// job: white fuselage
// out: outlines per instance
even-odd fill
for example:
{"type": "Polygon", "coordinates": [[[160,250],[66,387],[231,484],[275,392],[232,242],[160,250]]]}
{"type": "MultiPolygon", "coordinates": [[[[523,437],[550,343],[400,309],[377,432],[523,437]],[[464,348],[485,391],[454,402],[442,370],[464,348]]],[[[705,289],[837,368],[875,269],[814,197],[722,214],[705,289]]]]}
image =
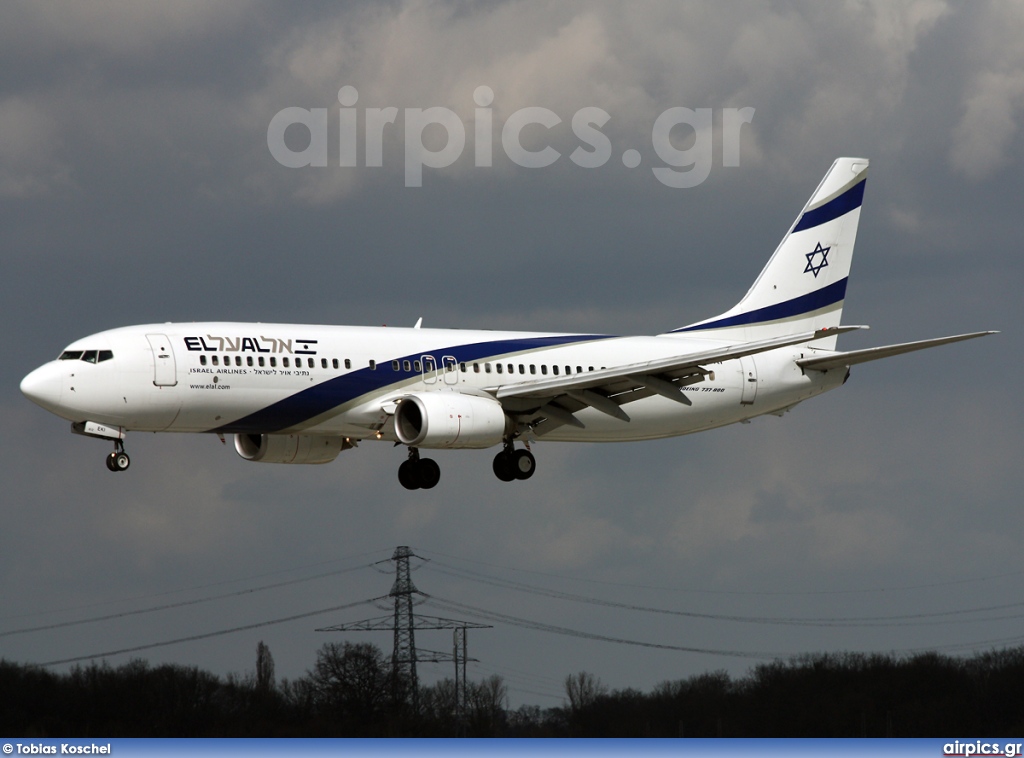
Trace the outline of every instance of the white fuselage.
{"type": "MultiPolygon", "coordinates": [[[[269,434],[341,435],[353,439],[396,440],[387,405],[410,393],[451,392],[488,397],[504,385],[601,370],[715,348],[724,343],[682,334],[640,337],[461,330],[207,322],[134,326],[101,332],[70,344],[59,359],[48,363],[27,376],[22,388],[40,405],[73,422],[89,421],[139,431],[269,434]]],[[[587,407],[576,414],[583,427],[564,425],[545,433],[543,440],[610,442],[668,437],[704,430],[779,411],[843,383],[844,372],[803,372],[794,360],[816,353],[804,345],[777,349],[707,367],[714,373],[684,390],[689,406],[656,395],[628,404],[629,422],[587,407]]]]}

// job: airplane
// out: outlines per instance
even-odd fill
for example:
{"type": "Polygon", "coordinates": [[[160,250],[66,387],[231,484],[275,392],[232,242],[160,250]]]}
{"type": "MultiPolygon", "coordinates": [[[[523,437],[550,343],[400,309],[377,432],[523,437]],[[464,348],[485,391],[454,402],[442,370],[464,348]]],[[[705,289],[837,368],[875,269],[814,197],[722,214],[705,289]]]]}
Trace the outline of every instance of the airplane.
{"type": "Polygon", "coordinates": [[[984,331],[844,352],[835,349],[839,334],[866,327],[840,325],[869,163],[867,159],[843,157],[833,163],[744,297],[723,314],[653,336],[485,331],[422,328],[422,319],[412,328],[210,322],[152,324],[111,329],[78,340],[22,380],[20,390],[37,405],[69,421],[73,432],[114,442],[106,467],[117,473],[130,467],[123,440],[129,430],[233,435],[235,450],[244,460],[263,463],[322,464],[367,440],[382,440],[408,449],[397,476],[405,489],[431,489],[440,481],[440,467],[420,450],[501,448],[493,460],[493,473],[504,482],[529,479],[537,469],[531,442],[617,442],[672,437],[724,426],[767,414],[782,415],[802,401],[845,384],[852,365],[995,333],[984,331]]]}

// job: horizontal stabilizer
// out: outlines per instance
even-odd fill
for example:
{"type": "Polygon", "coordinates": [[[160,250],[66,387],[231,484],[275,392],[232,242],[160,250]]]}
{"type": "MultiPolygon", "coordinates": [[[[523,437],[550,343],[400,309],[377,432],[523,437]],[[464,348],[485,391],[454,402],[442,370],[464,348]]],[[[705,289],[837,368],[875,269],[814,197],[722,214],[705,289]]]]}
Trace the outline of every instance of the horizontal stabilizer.
{"type": "Polygon", "coordinates": [[[983,331],[972,333],[945,337],[833,354],[824,356],[800,359],[795,362],[802,368],[823,371],[836,368],[840,368],[928,348],[997,333],[997,331],[983,331]]]}

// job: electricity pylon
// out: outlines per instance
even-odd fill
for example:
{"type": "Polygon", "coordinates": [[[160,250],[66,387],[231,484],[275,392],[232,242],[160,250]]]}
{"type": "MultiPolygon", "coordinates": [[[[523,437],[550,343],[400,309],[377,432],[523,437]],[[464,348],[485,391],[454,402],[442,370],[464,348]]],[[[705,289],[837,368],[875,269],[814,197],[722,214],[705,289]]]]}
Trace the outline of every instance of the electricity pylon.
{"type": "Polygon", "coordinates": [[[431,662],[456,661],[456,693],[458,714],[461,720],[466,694],[466,658],[465,629],[470,628],[491,628],[490,625],[414,614],[414,595],[425,599],[429,596],[419,591],[412,582],[410,558],[422,558],[414,554],[408,546],[398,546],[390,560],[396,567],[396,577],[389,594],[394,600],[393,615],[341,624],[315,631],[393,631],[394,641],[392,664],[395,686],[410,688],[406,698],[411,702],[414,712],[419,712],[417,662],[431,662]],[[453,629],[462,634],[462,651],[456,646],[453,654],[416,650],[415,630],[453,629]],[[459,680],[461,662],[461,686],[459,680]]]}

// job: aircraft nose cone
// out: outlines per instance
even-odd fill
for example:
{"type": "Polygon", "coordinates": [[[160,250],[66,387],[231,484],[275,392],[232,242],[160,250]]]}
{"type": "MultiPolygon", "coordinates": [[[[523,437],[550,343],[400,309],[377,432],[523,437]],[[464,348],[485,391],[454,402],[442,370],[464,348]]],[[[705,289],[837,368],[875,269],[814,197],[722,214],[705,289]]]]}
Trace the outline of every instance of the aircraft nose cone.
{"type": "Polygon", "coordinates": [[[21,392],[33,402],[48,410],[52,411],[59,407],[62,385],[60,373],[53,365],[48,364],[38,368],[26,376],[22,381],[20,385],[21,392]]]}

